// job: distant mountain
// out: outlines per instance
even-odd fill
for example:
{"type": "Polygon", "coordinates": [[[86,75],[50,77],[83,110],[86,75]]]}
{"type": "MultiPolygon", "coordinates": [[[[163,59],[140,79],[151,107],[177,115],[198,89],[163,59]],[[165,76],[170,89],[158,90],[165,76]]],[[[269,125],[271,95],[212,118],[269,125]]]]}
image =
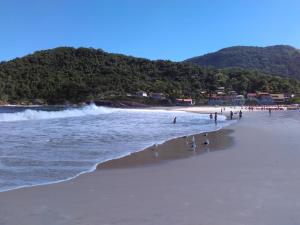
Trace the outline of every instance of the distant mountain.
{"type": "Polygon", "coordinates": [[[300,79],[300,50],[290,46],[286,45],[275,45],[277,46],[262,47],[258,47],[240,46],[225,48],[218,51],[214,53],[210,53],[205,55],[185,60],[203,66],[212,66],[218,68],[230,68],[234,67],[246,69],[251,69],[260,71],[265,73],[272,74],[280,76],[286,76],[294,78],[300,79]]]}

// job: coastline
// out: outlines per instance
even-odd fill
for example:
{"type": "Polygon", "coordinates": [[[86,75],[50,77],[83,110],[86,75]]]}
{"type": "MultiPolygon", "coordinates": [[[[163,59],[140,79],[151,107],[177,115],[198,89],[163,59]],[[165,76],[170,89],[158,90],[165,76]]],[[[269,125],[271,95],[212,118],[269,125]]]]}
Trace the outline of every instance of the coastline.
{"type": "MultiPolygon", "coordinates": [[[[83,171],[68,177],[63,178],[59,180],[51,181],[47,182],[43,182],[32,184],[24,185],[20,185],[17,187],[6,188],[1,189],[0,193],[1,192],[3,192],[15,190],[26,188],[32,188],[30,187],[49,185],[63,182],[68,181],[74,179],[83,174],[93,172],[98,166],[98,165],[106,162],[106,160],[110,161],[122,158],[127,158],[130,154],[138,152],[142,152],[146,149],[151,147],[153,145],[160,145],[173,139],[177,139],[178,137],[182,137],[183,134],[187,134],[189,136],[195,136],[198,134],[195,132],[200,132],[199,129],[197,128],[198,129],[191,131],[193,132],[186,133],[188,132],[181,132],[181,134],[176,134],[172,136],[163,138],[158,140],[158,139],[153,140],[144,145],[139,145],[141,146],[131,149],[135,151],[124,153],[126,154],[116,156],[112,156],[115,158],[109,159],[105,159],[105,161],[101,160],[95,160],[95,164],[94,162],[90,167],[83,171]]],[[[183,111],[181,110],[177,110],[183,107],[176,107],[175,109],[173,108],[152,108],[149,110],[155,110],[159,111],[161,110],[166,111],[170,110],[175,112],[179,111],[183,111]]],[[[211,132],[210,129],[205,130],[201,129],[200,128],[201,132],[211,132]]],[[[221,129],[220,127],[216,127],[212,126],[213,127],[212,129],[217,130],[221,129]]],[[[187,157],[187,152],[184,157],[187,157]]],[[[213,121],[211,125],[214,125],[213,121]]],[[[197,114],[192,113],[195,115],[197,114]]]]}
{"type": "MultiPolygon", "coordinates": [[[[300,207],[297,203],[300,199],[296,193],[300,186],[299,181],[298,153],[292,149],[297,146],[298,135],[290,132],[286,139],[280,138],[289,130],[297,130],[300,125],[288,121],[274,120],[265,113],[245,113],[245,117],[240,121],[226,128],[216,132],[220,138],[219,132],[229,131],[229,145],[223,148],[226,151],[217,151],[191,157],[179,157],[180,161],[168,158],[153,162],[153,150],[150,149],[131,155],[133,161],[126,160],[121,163],[111,162],[91,173],[83,174],[75,179],[55,184],[26,188],[0,193],[0,224],[10,225],[41,224],[78,224],[82,225],[91,224],[186,224],[202,224],[213,225],[230,224],[234,225],[247,224],[262,224],[267,225],[284,224],[293,222],[297,224],[300,220],[298,213],[300,207]],[[140,154],[151,156],[145,167],[139,164],[139,158],[145,158],[140,154]],[[132,162],[138,163],[133,166],[132,162]]],[[[170,148],[177,149],[181,146],[190,146],[184,144],[184,138],[178,138],[179,144],[173,140],[164,143],[170,148]]],[[[203,139],[203,134],[198,137],[203,139]]]]}
{"type": "MultiPolygon", "coordinates": [[[[232,143],[232,138],[228,135],[233,132],[229,127],[233,124],[213,131],[202,132],[194,134],[190,134],[185,136],[174,137],[163,141],[163,142],[152,145],[119,157],[96,163],[90,170],[83,171],[72,177],[66,179],[31,185],[26,185],[0,191],[0,194],[7,192],[49,185],[53,185],[70,181],[83,175],[95,172],[101,169],[117,169],[144,166],[148,166],[152,164],[163,163],[170,161],[194,156],[199,154],[203,154],[211,151],[215,151],[223,149],[227,147],[232,143]],[[209,136],[209,140],[213,140],[209,147],[203,144],[207,137],[203,135],[205,133],[209,136]],[[195,149],[192,148],[192,138],[194,138],[196,145],[195,149]],[[178,149],[178,144],[182,146],[178,149]]],[[[206,112],[198,112],[202,115],[206,112]]]]}

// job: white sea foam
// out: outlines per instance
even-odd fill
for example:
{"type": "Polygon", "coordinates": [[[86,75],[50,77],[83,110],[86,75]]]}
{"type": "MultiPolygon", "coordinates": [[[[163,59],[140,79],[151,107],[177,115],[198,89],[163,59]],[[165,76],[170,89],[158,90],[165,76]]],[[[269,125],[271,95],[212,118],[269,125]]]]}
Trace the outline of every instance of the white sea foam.
{"type": "MultiPolygon", "coordinates": [[[[96,115],[105,114],[121,111],[130,113],[131,112],[149,113],[158,112],[177,114],[181,114],[186,113],[181,111],[171,111],[151,109],[120,109],[104,107],[99,107],[94,104],[90,104],[81,108],[75,108],[67,109],[59,111],[47,111],[41,110],[27,109],[21,112],[7,113],[0,113],[0,122],[8,122],[19,121],[34,120],[57,119],[62,118],[79,117],[92,115],[96,115]]],[[[199,118],[204,119],[208,119],[207,115],[199,115],[199,118]]],[[[221,115],[218,119],[224,121],[226,117],[221,115]]]]}
{"type": "Polygon", "coordinates": [[[1,113],[0,116],[0,122],[7,122],[18,121],[33,120],[52,119],[63,118],[76,117],[80,117],[90,115],[95,115],[111,113],[118,110],[114,109],[105,107],[97,107],[96,105],[92,104],[91,105],[85,106],[81,108],[77,108],[67,109],[60,111],[47,111],[30,109],[26,109],[26,110],[21,112],[7,113],[1,113]]]}

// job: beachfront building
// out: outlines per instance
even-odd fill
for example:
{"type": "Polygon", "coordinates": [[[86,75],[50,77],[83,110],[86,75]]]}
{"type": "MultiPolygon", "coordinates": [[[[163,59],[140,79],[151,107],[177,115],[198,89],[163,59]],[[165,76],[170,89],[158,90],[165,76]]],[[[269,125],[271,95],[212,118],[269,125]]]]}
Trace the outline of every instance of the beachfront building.
{"type": "Polygon", "coordinates": [[[247,93],[247,100],[252,101],[258,101],[257,94],[255,93],[247,93]]]}
{"type": "Polygon", "coordinates": [[[257,105],[259,104],[259,100],[257,94],[255,93],[247,93],[246,103],[249,105],[257,105]]]}
{"type": "Polygon", "coordinates": [[[277,105],[284,104],[290,99],[290,95],[285,94],[281,93],[275,94],[271,94],[267,92],[258,92],[256,93],[248,93],[247,96],[247,104],[253,104],[266,105],[279,104],[277,105]]]}
{"type": "Polygon", "coordinates": [[[267,92],[257,92],[257,95],[259,102],[260,105],[270,105],[274,104],[274,101],[271,95],[267,92]]]}
{"type": "Polygon", "coordinates": [[[222,96],[212,95],[208,102],[209,105],[244,105],[245,103],[245,99],[243,95],[224,95],[222,96]]]}
{"type": "Polygon", "coordinates": [[[284,104],[286,102],[286,98],[284,94],[270,94],[273,100],[274,104],[284,104]]]}
{"type": "Polygon", "coordinates": [[[195,103],[193,99],[189,98],[185,99],[176,99],[175,103],[177,104],[175,105],[182,106],[188,106],[195,105],[195,103]]]}
{"type": "Polygon", "coordinates": [[[232,97],[232,101],[233,105],[239,105],[237,106],[245,105],[245,103],[246,101],[244,96],[242,95],[237,95],[232,97]]]}
{"type": "Polygon", "coordinates": [[[151,93],[150,96],[152,99],[161,100],[165,100],[166,98],[164,94],[162,93],[151,93]]]}
{"type": "Polygon", "coordinates": [[[287,102],[291,99],[295,97],[295,94],[286,93],[284,94],[285,100],[285,102],[287,102]]]}
{"type": "Polygon", "coordinates": [[[217,90],[217,94],[218,96],[222,96],[226,95],[225,91],[225,87],[218,87],[217,90]]]}
{"type": "Polygon", "coordinates": [[[219,96],[215,96],[217,97],[211,97],[208,101],[208,105],[225,105],[225,103],[223,99],[219,96]]]}
{"type": "Polygon", "coordinates": [[[137,93],[136,91],[136,96],[139,97],[148,97],[148,96],[147,92],[143,91],[138,91],[137,93]]]}
{"type": "Polygon", "coordinates": [[[236,91],[229,91],[228,94],[230,96],[237,96],[238,95],[236,91]]]}

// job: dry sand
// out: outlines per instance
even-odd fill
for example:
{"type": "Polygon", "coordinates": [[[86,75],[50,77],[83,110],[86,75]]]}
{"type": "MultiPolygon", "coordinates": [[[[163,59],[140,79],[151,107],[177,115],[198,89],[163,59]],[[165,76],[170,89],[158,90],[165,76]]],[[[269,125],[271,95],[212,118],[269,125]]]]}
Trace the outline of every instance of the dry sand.
{"type": "MultiPolygon", "coordinates": [[[[0,225],[145,225],[245,225],[285,225],[300,224],[300,168],[299,164],[300,154],[298,143],[299,136],[297,132],[290,132],[299,130],[300,125],[287,120],[277,119],[271,120],[266,113],[244,114],[242,120],[219,134],[225,145],[226,151],[208,152],[189,157],[191,152],[184,154],[178,154],[180,159],[174,160],[169,157],[161,158],[160,163],[153,163],[153,154],[154,150],[148,149],[148,152],[133,155],[136,160],[127,159],[121,162],[110,162],[93,173],[85,174],[66,182],[55,184],[22,189],[0,193],[0,225]],[[132,163],[148,157],[145,166],[132,163]]],[[[166,143],[172,149],[181,149],[184,145],[185,138],[181,138],[178,143],[173,141],[166,143]]],[[[195,152],[204,152],[199,135],[196,139],[200,147],[195,152]]],[[[219,144],[211,148],[219,151],[223,148],[219,144]]],[[[275,112],[271,117],[276,117],[275,112]]],[[[217,140],[212,138],[211,142],[217,140]]]]}

